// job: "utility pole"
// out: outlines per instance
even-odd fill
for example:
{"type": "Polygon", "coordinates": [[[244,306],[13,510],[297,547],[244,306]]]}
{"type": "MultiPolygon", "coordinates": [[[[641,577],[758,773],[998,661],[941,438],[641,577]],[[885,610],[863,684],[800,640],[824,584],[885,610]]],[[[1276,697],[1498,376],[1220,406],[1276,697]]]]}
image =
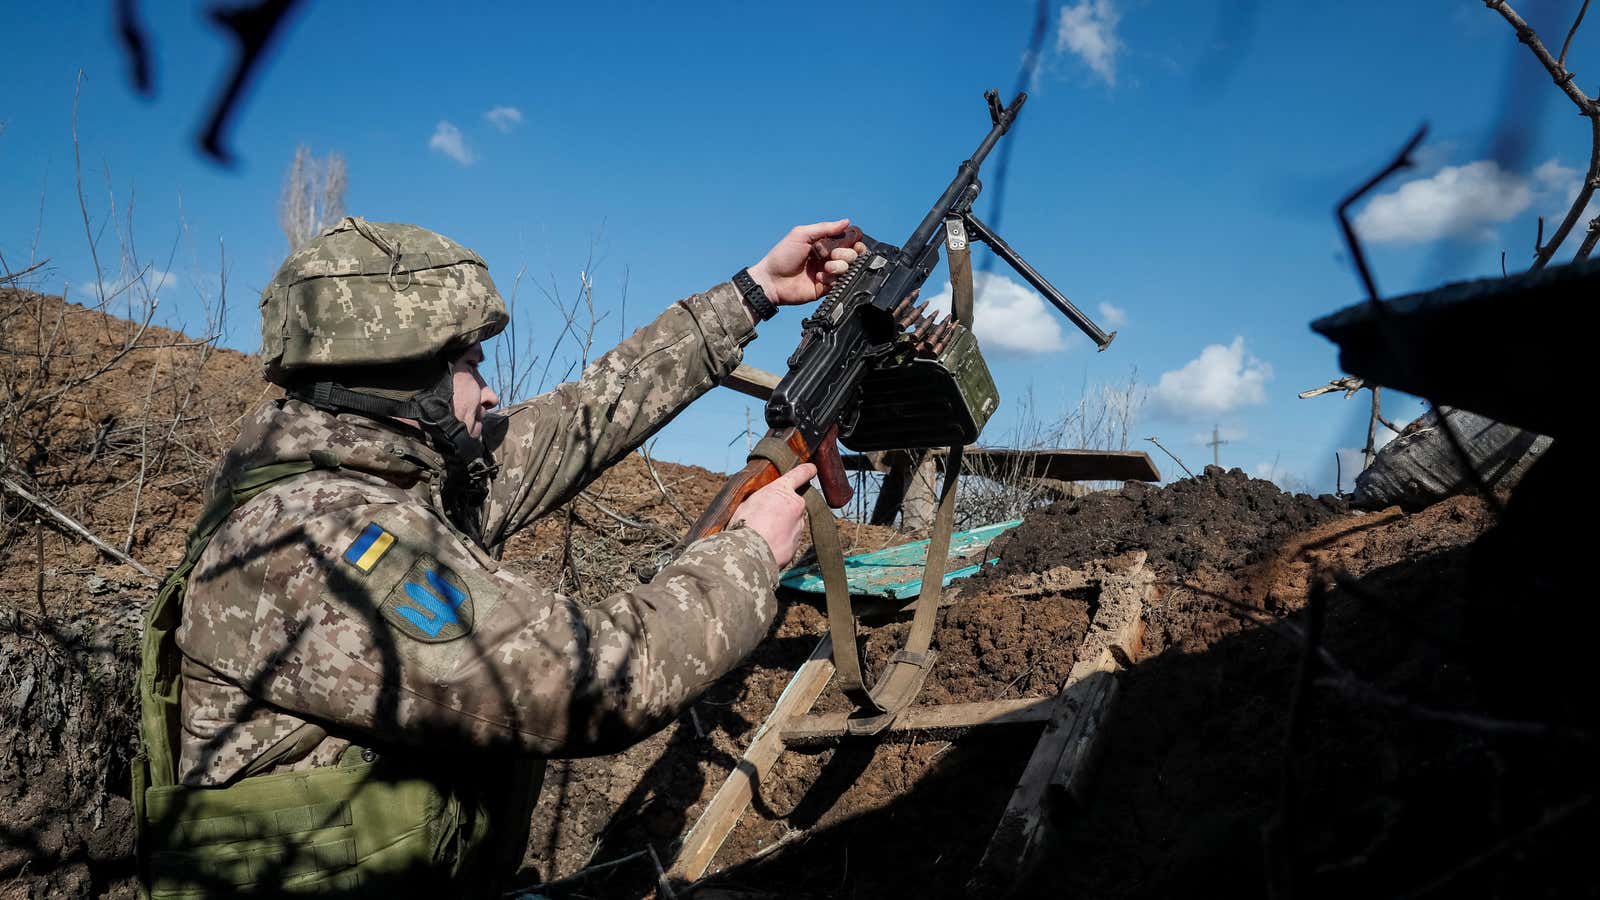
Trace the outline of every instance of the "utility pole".
{"type": "Polygon", "coordinates": [[[1220,467],[1219,446],[1229,442],[1221,439],[1220,440],[1219,428],[1214,424],[1212,441],[1205,444],[1213,449],[1214,464],[1220,467]]]}

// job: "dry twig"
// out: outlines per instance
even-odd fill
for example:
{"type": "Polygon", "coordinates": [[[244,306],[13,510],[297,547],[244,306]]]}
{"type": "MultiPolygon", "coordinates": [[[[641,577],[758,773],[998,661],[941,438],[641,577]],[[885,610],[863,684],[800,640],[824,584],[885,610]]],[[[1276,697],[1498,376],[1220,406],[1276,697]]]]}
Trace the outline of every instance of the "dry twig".
{"type": "Polygon", "coordinates": [[[667,489],[655,468],[646,447],[641,445],[639,451],[649,474],[659,491],[686,526],[692,526],[694,521],[667,489]]]}
{"type": "Polygon", "coordinates": [[[47,501],[28,490],[9,477],[0,474],[0,485],[22,499],[36,506],[69,530],[83,538],[111,557],[132,567],[144,576],[151,578],[155,577],[151,571],[131,557],[100,539],[82,525],[47,501]]]}
{"type": "MultiPolygon", "coordinates": [[[[1534,30],[1505,0],[1484,0],[1486,6],[1498,13],[1515,29],[1519,41],[1526,44],[1565,95],[1577,106],[1580,115],[1589,118],[1591,129],[1591,152],[1588,172],[1576,198],[1548,243],[1537,248],[1531,269],[1537,270],[1546,266],[1579,219],[1600,183],[1600,106],[1575,86],[1575,74],[1565,66],[1566,53],[1587,9],[1588,0],[1585,1],[1567,35],[1559,59],[1551,55],[1534,30]]],[[[1589,231],[1575,259],[1586,258],[1600,236],[1597,221],[1590,223],[1589,231]]]]}
{"type": "Polygon", "coordinates": [[[1149,436],[1146,440],[1152,443],[1160,449],[1176,462],[1190,478],[1196,477],[1179,458],[1164,446],[1160,442],[1156,436],[1149,436]]]}

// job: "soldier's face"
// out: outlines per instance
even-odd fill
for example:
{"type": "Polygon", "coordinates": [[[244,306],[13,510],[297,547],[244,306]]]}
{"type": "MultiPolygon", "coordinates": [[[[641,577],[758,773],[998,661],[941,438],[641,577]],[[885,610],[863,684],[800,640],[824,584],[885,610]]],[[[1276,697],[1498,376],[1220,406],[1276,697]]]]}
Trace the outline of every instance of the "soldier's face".
{"type": "Polygon", "coordinates": [[[484,359],[481,343],[475,343],[452,363],[453,407],[456,417],[466,425],[470,434],[474,437],[480,436],[483,425],[483,416],[498,405],[499,399],[480,374],[479,367],[484,359]]]}

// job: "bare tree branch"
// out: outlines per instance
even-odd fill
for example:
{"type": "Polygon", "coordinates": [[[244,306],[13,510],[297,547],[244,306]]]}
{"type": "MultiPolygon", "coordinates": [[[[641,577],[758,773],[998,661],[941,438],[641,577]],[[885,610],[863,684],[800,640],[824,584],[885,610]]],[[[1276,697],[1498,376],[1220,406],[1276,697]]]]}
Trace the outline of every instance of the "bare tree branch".
{"type": "Polygon", "coordinates": [[[692,525],[694,521],[666,488],[654,466],[651,458],[646,447],[641,444],[639,451],[645,463],[647,470],[658,489],[685,525],[692,525]]]}
{"type": "Polygon", "coordinates": [[[1590,119],[1592,135],[1590,165],[1584,182],[1572,205],[1548,243],[1538,249],[1531,269],[1536,270],[1543,268],[1563,243],[1589,203],[1600,182],[1600,107],[1575,86],[1575,74],[1564,66],[1566,52],[1588,5],[1586,0],[1564,43],[1560,59],[1553,57],[1532,28],[1505,0],[1484,0],[1486,6],[1500,14],[1515,30],[1519,41],[1526,44],[1549,73],[1556,84],[1578,108],[1580,114],[1590,119]]]}
{"type": "Polygon", "coordinates": [[[0,277],[0,285],[10,284],[18,281],[47,265],[51,260],[47,258],[35,263],[21,270],[14,272],[8,270],[6,274],[0,277]]]}
{"type": "Polygon", "coordinates": [[[1574,257],[1574,261],[1580,261],[1588,258],[1600,237],[1600,217],[1590,221],[1585,238],[1574,257]]]}
{"type": "Polygon", "coordinates": [[[155,578],[154,574],[139,562],[100,539],[85,527],[47,501],[31,492],[9,477],[0,475],[0,485],[22,499],[36,506],[69,530],[83,538],[111,557],[129,565],[146,577],[155,578]]]}
{"type": "Polygon", "coordinates": [[[1194,475],[1180,459],[1163,445],[1159,441],[1157,437],[1152,436],[1145,439],[1157,446],[1177,463],[1189,477],[1194,478],[1194,475]]]}
{"type": "Polygon", "coordinates": [[[1564,63],[1568,50],[1585,14],[1590,0],[1584,0],[1566,37],[1557,61],[1558,66],[1564,69],[1564,63]]]}

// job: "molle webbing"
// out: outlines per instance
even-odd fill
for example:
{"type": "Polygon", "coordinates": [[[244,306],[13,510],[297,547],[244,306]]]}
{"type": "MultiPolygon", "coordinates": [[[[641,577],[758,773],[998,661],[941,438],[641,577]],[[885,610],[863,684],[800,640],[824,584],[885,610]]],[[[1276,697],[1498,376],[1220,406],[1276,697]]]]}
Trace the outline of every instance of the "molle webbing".
{"type": "Polygon", "coordinates": [[[138,841],[141,883],[147,892],[152,889],[152,821],[149,792],[177,785],[177,743],[180,725],[180,676],[181,654],[176,641],[188,579],[214,534],[233,511],[273,484],[319,468],[338,468],[338,460],[323,451],[314,451],[310,460],[278,463],[245,470],[233,483],[218,489],[189,533],[185,555],[174,571],[168,576],[147,613],[141,643],[141,669],[139,682],[141,751],[132,763],[132,796],[138,841]]]}
{"type": "Polygon", "coordinates": [[[544,761],[520,756],[462,762],[380,755],[358,746],[349,746],[336,766],[262,774],[306,755],[326,734],[320,726],[306,722],[266,750],[226,787],[192,787],[177,783],[176,746],[179,734],[180,651],[175,641],[188,579],[214,533],[233,511],[271,485],[316,469],[337,469],[340,464],[332,454],[317,449],[310,460],[274,464],[247,470],[228,488],[219,490],[191,531],[186,556],[164,584],[147,616],[140,681],[142,753],[133,761],[133,788],[141,886],[146,896],[167,900],[220,896],[365,895],[388,897],[497,896],[501,882],[521,862],[544,761]]]}

